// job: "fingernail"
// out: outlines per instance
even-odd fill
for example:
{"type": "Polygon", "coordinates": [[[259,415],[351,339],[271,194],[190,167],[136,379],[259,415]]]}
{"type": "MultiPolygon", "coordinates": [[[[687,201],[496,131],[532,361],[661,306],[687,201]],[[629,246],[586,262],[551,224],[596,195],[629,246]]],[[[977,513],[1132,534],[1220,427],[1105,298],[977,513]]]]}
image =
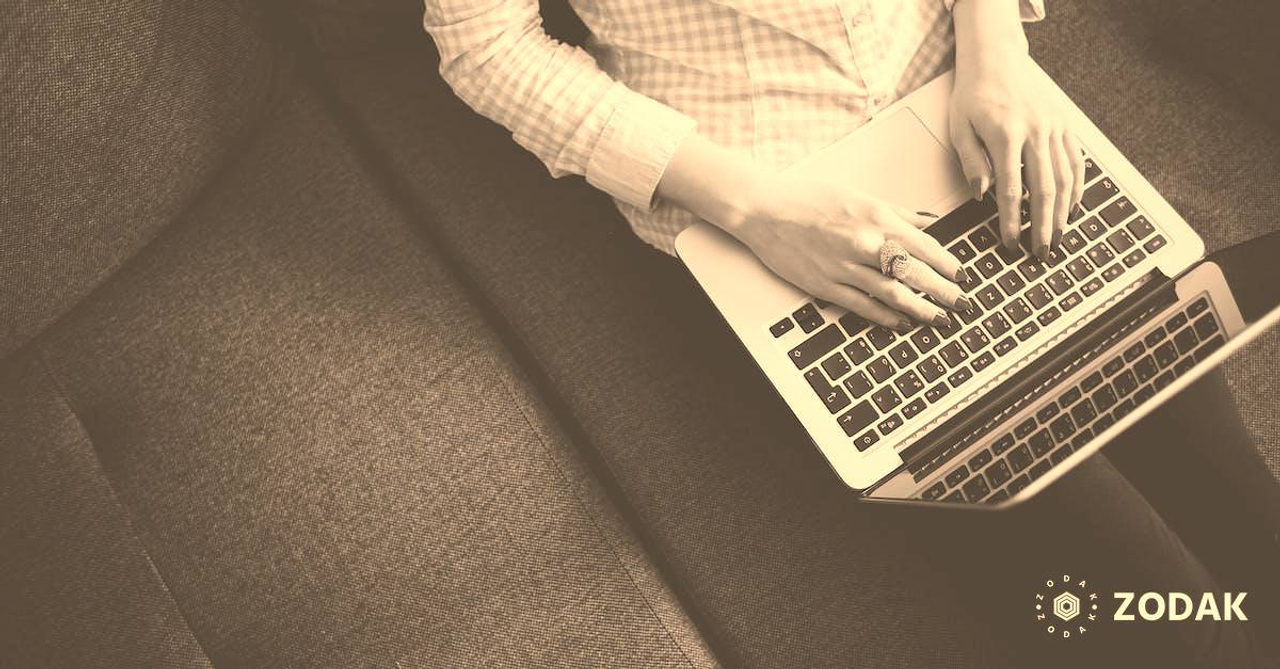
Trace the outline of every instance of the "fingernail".
{"type": "Polygon", "coordinates": [[[955,303],[955,307],[957,311],[965,312],[972,309],[972,303],[966,296],[960,296],[955,303]]]}
{"type": "Polygon", "coordinates": [[[1042,243],[1037,249],[1036,254],[1038,258],[1042,261],[1048,261],[1049,246],[1042,243]]]}
{"type": "Polygon", "coordinates": [[[964,268],[960,268],[955,275],[955,281],[958,283],[963,283],[968,280],[968,276],[966,271],[964,268]]]}
{"type": "Polygon", "coordinates": [[[923,216],[931,218],[938,218],[938,215],[930,212],[924,211],[918,211],[917,214],[923,216]]]}
{"type": "Polygon", "coordinates": [[[1071,208],[1070,215],[1073,218],[1079,215],[1081,211],[1081,207],[1078,202],[1073,204],[1071,208]]]}
{"type": "Polygon", "coordinates": [[[912,322],[906,319],[901,319],[898,323],[895,328],[896,331],[903,334],[910,332],[913,328],[912,322]]]}
{"type": "Polygon", "coordinates": [[[1060,229],[1055,229],[1052,239],[1052,248],[1056,249],[1059,247],[1062,236],[1062,233],[1060,229]]]}
{"type": "Polygon", "coordinates": [[[983,198],[984,190],[981,185],[981,180],[977,177],[973,177],[970,181],[973,193],[973,198],[975,201],[979,201],[983,198]]]}
{"type": "Polygon", "coordinates": [[[1004,243],[1005,249],[1011,252],[1015,253],[1019,251],[1018,241],[1014,240],[1006,240],[1004,243]]]}
{"type": "Polygon", "coordinates": [[[934,317],[932,323],[939,328],[946,328],[951,325],[951,321],[948,315],[944,312],[939,311],[934,317]]]}

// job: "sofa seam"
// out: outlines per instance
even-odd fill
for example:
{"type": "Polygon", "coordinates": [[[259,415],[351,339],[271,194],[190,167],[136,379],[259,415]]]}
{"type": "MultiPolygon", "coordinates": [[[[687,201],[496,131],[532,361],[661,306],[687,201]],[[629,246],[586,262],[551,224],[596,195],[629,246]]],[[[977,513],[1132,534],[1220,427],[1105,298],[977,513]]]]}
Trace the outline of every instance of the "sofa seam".
{"type": "Polygon", "coordinates": [[[559,461],[552,455],[542,431],[537,428],[527,412],[525,405],[505,375],[499,374],[499,378],[507,394],[512,400],[526,426],[533,434],[545,457],[550,460],[563,484],[570,492],[578,505],[590,520],[597,534],[608,547],[614,560],[625,574],[632,587],[644,603],[650,614],[663,630],[669,641],[680,653],[688,667],[695,667],[685,648],[676,638],[663,618],[658,614],[649,597],[639,585],[631,571],[622,559],[615,544],[601,526],[600,522],[570,480],[559,461]]]}
{"type": "Polygon", "coordinates": [[[90,452],[106,486],[112,502],[116,505],[129,533],[136,542],[149,570],[157,582],[161,590],[172,604],[176,612],[210,668],[216,666],[205,644],[200,638],[185,611],[153,558],[150,550],[138,529],[138,524],[134,516],[123,502],[115,484],[105,466],[97,443],[82,416],[82,412],[66,390],[64,383],[48,361],[44,347],[35,347],[33,353],[37,362],[52,386],[59,399],[66,407],[86,437],[90,452]]]}

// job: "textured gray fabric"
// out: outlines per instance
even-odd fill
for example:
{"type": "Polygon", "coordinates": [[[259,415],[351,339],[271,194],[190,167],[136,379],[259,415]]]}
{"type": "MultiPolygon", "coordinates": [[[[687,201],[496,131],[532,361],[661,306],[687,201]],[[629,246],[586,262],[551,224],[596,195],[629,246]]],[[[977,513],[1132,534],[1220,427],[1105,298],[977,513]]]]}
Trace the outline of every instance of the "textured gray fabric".
{"type": "MultiPolygon", "coordinates": [[[[940,583],[924,557],[893,560],[907,554],[896,524],[854,505],[728,339],[691,282],[632,239],[606,201],[573,180],[553,182],[496,127],[477,119],[427,74],[435,68],[430,44],[420,39],[404,48],[352,59],[332,59],[326,68],[339,96],[415,206],[425,227],[460,260],[505,318],[604,458],[684,592],[718,654],[736,664],[865,664],[906,666],[993,663],[990,632],[975,629],[953,584],[940,583]],[[453,156],[442,168],[437,156],[453,156]]],[[[1273,130],[1234,107],[1207,80],[1161,63],[1153,53],[1127,41],[1108,13],[1061,3],[1050,23],[1032,36],[1044,65],[1193,222],[1214,249],[1274,228],[1275,183],[1240,176],[1275,173],[1280,164],[1273,130]]]]}
{"type": "Polygon", "coordinates": [[[23,1],[0,4],[0,222],[0,359],[11,352],[81,299],[174,218],[208,180],[261,110],[272,78],[271,52],[251,2],[112,2],[56,3],[23,1]]]}
{"type": "Polygon", "coordinates": [[[641,587],[645,574],[624,551],[634,540],[610,535],[618,523],[592,506],[604,497],[588,491],[590,478],[448,275],[351,157],[351,148],[306,91],[289,88],[256,143],[190,211],[37,343],[75,409],[137,533],[213,664],[279,666],[681,665],[690,663],[641,587]]]}
{"type": "Polygon", "coordinates": [[[0,593],[0,666],[112,667],[131,666],[199,667],[210,664],[156,572],[98,462],[92,442],[36,358],[27,356],[11,360],[0,373],[0,593]]]}

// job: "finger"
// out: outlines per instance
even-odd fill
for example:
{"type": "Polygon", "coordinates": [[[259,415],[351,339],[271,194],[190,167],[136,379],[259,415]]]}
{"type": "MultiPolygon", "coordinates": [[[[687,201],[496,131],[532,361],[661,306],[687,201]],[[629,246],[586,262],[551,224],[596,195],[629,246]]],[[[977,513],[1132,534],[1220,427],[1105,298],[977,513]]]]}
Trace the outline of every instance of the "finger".
{"type": "Polygon", "coordinates": [[[1053,228],[1053,221],[1056,187],[1054,179],[1051,144],[1049,136],[1029,140],[1024,147],[1024,161],[1026,165],[1028,187],[1031,197],[1031,247],[1035,255],[1043,261],[1047,259],[1053,228]]]}
{"type": "Polygon", "coordinates": [[[931,267],[944,277],[949,277],[948,282],[953,284],[966,280],[962,270],[962,263],[937,240],[922,230],[902,226],[899,230],[889,232],[887,236],[896,240],[903,245],[912,256],[931,267]]]}
{"type": "Polygon", "coordinates": [[[1072,204],[1071,195],[1075,179],[1072,163],[1063,140],[1065,133],[1057,133],[1052,140],[1055,188],[1056,192],[1054,208],[1054,225],[1050,247],[1056,250],[1066,229],[1068,215],[1072,204]]]}
{"type": "Polygon", "coordinates": [[[928,227],[939,219],[938,215],[931,212],[924,211],[912,212],[904,208],[899,207],[895,207],[895,212],[914,229],[923,229],[928,227]]]}
{"type": "Polygon", "coordinates": [[[830,285],[821,297],[850,311],[869,321],[903,333],[910,331],[914,326],[908,316],[887,307],[861,290],[847,285],[837,283],[830,285]]]}
{"type": "Polygon", "coordinates": [[[1064,146],[1072,165],[1073,183],[1071,198],[1072,214],[1077,213],[1081,202],[1085,186],[1085,161],[1083,151],[1075,134],[1068,130],[1063,135],[1064,146]]]}
{"type": "Polygon", "coordinates": [[[994,166],[997,191],[996,200],[999,212],[1001,238],[1006,248],[1016,252],[1021,228],[1020,211],[1022,197],[1021,156],[1024,137],[1019,133],[1006,129],[982,136],[994,166]]]}
{"type": "Polygon", "coordinates": [[[974,199],[980,201],[990,186],[992,179],[992,170],[989,164],[986,151],[970,123],[953,115],[951,131],[952,141],[961,163],[962,169],[972,189],[974,199]]]}
{"type": "Polygon", "coordinates": [[[893,278],[886,277],[877,270],[864,265],[850,264],[846,266],[845,283],[862,290],[891,309],[906,315],[919,322],[944,326],[950,323],[950,319],[946,311],[913,291],[905,284],[893,278]]]}
{"type": "Polygon", "coordinates": [[[966,311],[972,306],[959,287],[954,281],[946,279],[933,268],[913,256],[908,263],[907,269],[899,275],[895,274],[896,278],[909,287],[922,292],[932,298],[934,302],[948,309],[959,311],[966,311]]]}

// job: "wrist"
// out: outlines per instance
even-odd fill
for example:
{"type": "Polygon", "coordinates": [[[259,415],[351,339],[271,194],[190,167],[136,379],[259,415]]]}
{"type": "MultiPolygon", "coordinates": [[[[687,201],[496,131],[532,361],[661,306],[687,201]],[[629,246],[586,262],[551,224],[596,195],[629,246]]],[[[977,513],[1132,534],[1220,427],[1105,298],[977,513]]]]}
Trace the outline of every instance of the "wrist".
{"type": "Polygon", "coordinates": [[[1023,29],[1017,0],[957,0],[953,8],[953,22],[956,39],[956,73],[961,76],[1006,68],[1009,64],[1027,56],[1028,52],[1028,43],[1023,29]]]}

